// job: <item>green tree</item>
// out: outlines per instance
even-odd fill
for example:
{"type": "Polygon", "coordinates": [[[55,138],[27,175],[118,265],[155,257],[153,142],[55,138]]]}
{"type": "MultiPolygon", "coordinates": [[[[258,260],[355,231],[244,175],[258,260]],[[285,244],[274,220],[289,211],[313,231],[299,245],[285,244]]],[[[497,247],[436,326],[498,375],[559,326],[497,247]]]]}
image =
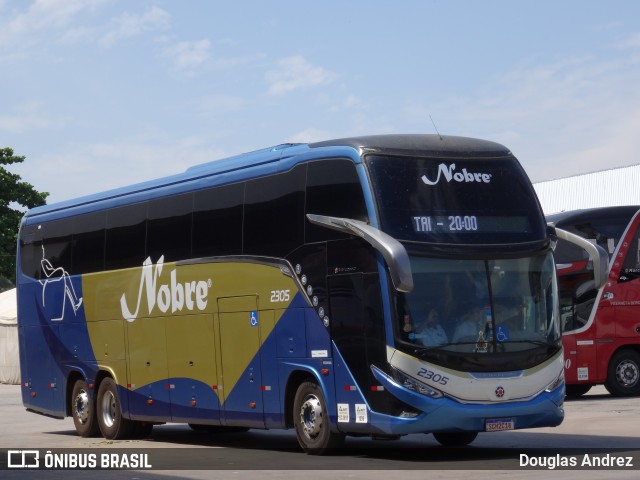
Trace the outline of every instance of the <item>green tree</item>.
{"type": "Polygon", "coordinates": [[[20,176],[9,172],[4,166],[24,162],[25,156],[15,156],[12,148],[0,148],[0,291],[11,283],[15,283],[16,251],[19,226],[25,209],[31,208],[45,204],[48,193],[36,191],[32,185],[22,181],[20,176]]]}

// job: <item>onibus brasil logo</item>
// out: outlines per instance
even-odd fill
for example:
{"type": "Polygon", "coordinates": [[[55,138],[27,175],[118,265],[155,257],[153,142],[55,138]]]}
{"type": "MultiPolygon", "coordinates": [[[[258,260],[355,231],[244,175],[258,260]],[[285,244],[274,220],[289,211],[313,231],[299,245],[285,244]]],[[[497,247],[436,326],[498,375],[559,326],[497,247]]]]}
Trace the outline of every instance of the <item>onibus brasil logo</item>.
{"type": "Polygon", "coordinates": [[[197,308],[200,312],[207,308],[209,289],[211,285],[211,280],[188,281],[181,283],[177,281],[177,276],[175,268],[170,273],[169,283],[160,283],[159,279],[164,266],[164,254],[158,260],[155,266],[149,256],[143,263],[135,309],[132,313],[128,305],[126,294],[123,293],[120,299],[121,310],[123,318],[130,322],[135,321],[139,314],[141,305],[146,303],[148,315],[152,313],[156,306],[163,314],[169,311],[173,313],[184,310],[192,311],[197,308]]]}
{"type": "Polygon", "coordinates": [[[440,180],[442,175],[448,184],[453,181],[460,183],[475,183],[473,182],[489,184],[490,183],[492,175],[488,173],[470,172],[464,167],[461,171],[455,172],[456,167],[455,163],[448,165],[441,163],[438,168],[437,176],[435,181],[431,181],[425,174],[420,178],[426,185],[436,185],[440,180]]]}

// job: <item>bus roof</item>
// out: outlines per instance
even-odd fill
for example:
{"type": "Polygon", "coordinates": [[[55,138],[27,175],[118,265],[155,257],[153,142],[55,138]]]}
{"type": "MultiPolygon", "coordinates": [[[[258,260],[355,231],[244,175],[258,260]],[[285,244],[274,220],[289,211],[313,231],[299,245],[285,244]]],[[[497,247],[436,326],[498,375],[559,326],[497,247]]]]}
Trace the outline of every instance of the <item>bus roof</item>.
{"type": "Polygon", "coordinates": [[[497,143],[473,138],[427,134],[398,134],[352,137],[305,144],[295,143],[282,144],[193,166],[178,174],[35,208],[27,212],[23,221],[28,223],[41,221],[139,202],[156,197],[183,193],[215,185],[237,182],[271,174],[288,169],[300,162],[320,157],[339,156],[351,158],[357,163],[364,152],[407,155],[413,154],[455,157],[473,155],[479,157],[504,156],[510,154],[509,150],[497,143]]]}
{"type": "Polygon", "coordinates": [[[548,222],[552,222],[559,227],[567,226],[586,221],[590,221],[596,218],[602,218],[625,217],[629,220],[640,208],[638,205],[630,205],[626,206],[621,206],[601,207],[585,209],[572,210],[546,216],[548,222]]]}

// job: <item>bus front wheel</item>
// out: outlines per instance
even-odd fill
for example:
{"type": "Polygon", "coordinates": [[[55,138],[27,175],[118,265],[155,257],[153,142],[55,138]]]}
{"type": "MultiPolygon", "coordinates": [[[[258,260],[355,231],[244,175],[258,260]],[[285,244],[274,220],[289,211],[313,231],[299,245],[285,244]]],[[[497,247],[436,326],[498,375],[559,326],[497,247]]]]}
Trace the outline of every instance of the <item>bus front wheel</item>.
{"type": "Polygon", "coordinates": [[[614,354],[609,364],[605,386],[610,393],[615,396],[635,396],[640,395],[640,354],[633,350],[627,349],[621,350],[614,354]]]}
{"type": "Polygon", "coordinates": [[[96,404],[96,409],[99,427],[104,438],[111,440],[128,438],[134,433],[135,423],[122,417],[121,405],[117,389],[117,385],[113,379],[106,377],[100,384],[96,404]]]}
{"type": "Polygon", "coordinates": [[[91,437],[95,436],[99,433],[99,429],[95,407],[95,402],[92,397],[85,381],[79,378],[74,384],[71,400],[71,411],[76,432],[82,437],[91,437]]]}
{"type": "Polygon", "coordinates": [[[303,450],[309,454],[323,454],[329,449],[339,446],[345,438],[343,434],[331,432],[326,404],[320,387],[314,381],[305,381],[298,387],[293,404],[293,421],[298,441],[303,450]]]}

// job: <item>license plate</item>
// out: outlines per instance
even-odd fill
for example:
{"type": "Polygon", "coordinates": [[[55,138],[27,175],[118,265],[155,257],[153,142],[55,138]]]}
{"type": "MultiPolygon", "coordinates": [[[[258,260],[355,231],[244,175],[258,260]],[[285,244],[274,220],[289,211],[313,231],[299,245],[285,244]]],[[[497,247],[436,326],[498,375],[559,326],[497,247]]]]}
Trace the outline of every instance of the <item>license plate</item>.
{"type": "Polygon", "coordinates": [[[509,430],[515,430],[515,422],[513,418],[499,418],[497,419],[487,419],[485,425],[485,431],[490,432],[509,430]]]}

